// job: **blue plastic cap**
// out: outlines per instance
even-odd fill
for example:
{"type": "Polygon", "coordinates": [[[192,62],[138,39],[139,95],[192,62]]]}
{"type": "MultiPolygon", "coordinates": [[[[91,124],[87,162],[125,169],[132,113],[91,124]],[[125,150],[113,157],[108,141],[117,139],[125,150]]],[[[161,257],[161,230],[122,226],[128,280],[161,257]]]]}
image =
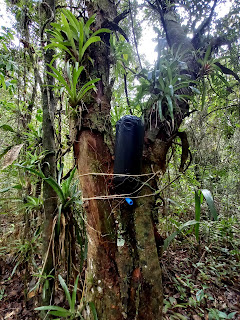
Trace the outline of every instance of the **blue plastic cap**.
{"type": "Polygon", "coordinates": [[[126,202],[130,205],[133,205],[133,200],[129,198],[125,198],[126,202]]]}

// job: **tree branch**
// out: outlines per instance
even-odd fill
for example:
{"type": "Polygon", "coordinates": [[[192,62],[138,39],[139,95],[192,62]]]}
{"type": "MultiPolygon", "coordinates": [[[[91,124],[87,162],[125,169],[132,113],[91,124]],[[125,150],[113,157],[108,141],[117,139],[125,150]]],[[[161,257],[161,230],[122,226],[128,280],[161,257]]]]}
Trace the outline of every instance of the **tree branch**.
{"type": "Polygon", "coordinates": [[[142,68],[142,66],[140,56],[138,51],[138,47],[135,33],[134,28],[133,19],[131,7],[131,3],[130,0],[128,1],[129,5],[129,9],[131,20],[132,29],[134,41],[135,46],[138,59],[141,70],[142,68]]]}
{"type": "Polygon", "coordinates": [[[54,13],[52,9],[48,3],[44,2],[41,3],[41,4],[45,10],[47,14],[47,10],[48,10],[50,12],[50,16],[45,22],[42,27],[40,32],[41,38],[41,42],[44,42],[43,38],[43,34],[45,29],[48,24],[54,20],[54,13]],[[47,9],[46,11],[46,7],[47,9]]]}
{"type": "Polygon", "coordinates": [[[107,28],[108,28],[114,31],[118,31],[126,40],[128,43],[129,41],[128,37],[127,35],[123,29],[116,23],[113,21],[105,21],[102,25],[102,27],[107,28]]]}
{"type": "Polygon", "coordinates": [[[124,74],[124,87],[125,91],[126,99],[130,114],[132,115],[133,114],[131,108],[128,95],[127,82],[127,77],[125,72],[124,74]]]}
{"type": "Polygon", "coordinates": [[[212,39],[210,44],[212,48],[213,49],[217,49],[221,46],[226,45],[230,48],[228,49],[231,49],[231,44],[230,40],[228,40],[225,36],[222,36],[212,39]]]}
{"type": "Polygon", "coordinates": [[[228,68],[224,66],[220,63],[219,62],[215,62],[215,65],[219,67],[224,74],[231,75],[240,83],[240,79],[238,75],[235,72],[228,68]]]}
{"type": "Polygon", "coordinates": [[[216,5],[217,5],[218,0],[215,0],[213,6],[211,10],[211,12],[208,18],[204,21],[203,22],[198,29],[192,40],[192,45],[193,43],[194,48],[198,48],[199,42],[200,37],[202,36],[205,29],[210,23],[212,19],[216,5]]]}
{"type": "Polygon", "coordinates": [[[158,12],[158,7],[153,4],[148,0],[146,0],[146,1],[152,9],[158,12]]]}
{"type": "Polygon", "coordinates": [[[238,109],[240,105],[238,104],[233,104],[233,105],[222,107],[217,108],[211,111],[202,118],[203,119],[204,119],[210,115],[211,114],[217,111],[231,108],[238,107],[238,109]]]}
{"type": "Polygon", "coordinates": [[[126,18],[130,11],[126,9],[127,10],[125,10],[120,14],[116,17],[114,18],[113,22],[117,24],[121,21],[126,18]]]}

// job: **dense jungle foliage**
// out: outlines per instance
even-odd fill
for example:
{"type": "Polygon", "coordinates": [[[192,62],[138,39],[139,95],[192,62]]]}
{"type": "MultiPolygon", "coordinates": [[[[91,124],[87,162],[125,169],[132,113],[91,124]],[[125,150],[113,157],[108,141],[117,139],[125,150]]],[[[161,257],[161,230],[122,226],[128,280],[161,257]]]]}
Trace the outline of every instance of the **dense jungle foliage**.
{"type": "Polygon", "coordinates": [[[3,15],[0,36],[0,272],[0,319],[37,319],[160,320],[189,319],[197,320],[240,319],[240,236],[239,232],[240,214],[240,146],[240,38],[240,0],[178,0],[70,0],[6,0],[0,5],[7,10],[3,15]],[[140,186],[137,191],[120,194],[115,192],[113,179],[114,149],[117,122],[126,114],[142,118],[145,129],[142,170],[137,178],[140,186]],[[133,206],[129,206],[125,201],[126,196],[133,200],[133,206]],[[155,46],[155,51],[151,53],[150,37],[155,46]]]}

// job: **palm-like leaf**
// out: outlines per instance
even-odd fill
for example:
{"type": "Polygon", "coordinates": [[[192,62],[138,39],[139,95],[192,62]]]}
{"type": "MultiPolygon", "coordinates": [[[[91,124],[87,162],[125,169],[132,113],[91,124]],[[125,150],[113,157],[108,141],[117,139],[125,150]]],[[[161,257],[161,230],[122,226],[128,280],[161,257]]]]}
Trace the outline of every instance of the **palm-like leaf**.
{"type": "Polygon", "coordinates": [[[78,20],[76,18],[68,9],[62,9],[61,19],[59,23],[51,23],[53,30],[48,31],[52,36],[51,43],[45,47],[46,49],[51,48],[57,48],[69,54],[72,60],[76,62],[81,62],[88,47],[92,44],[97,42],[102,39],[97,35],[104,32],[112,32],[108,29],[104,28],[100,29],[93,33],[90,27],[94,21],[96,15],[93,15],[85,24],[82,18],[78,20]]]}
{"type": "Polygon", "coordinates": [[[99,78],[90,80],[82,86],[80,83],[80,77],[84,67],[78,65],[83,59],[87,49],[92,44],[100,41],[101,39],[98,35],[104,32],[110,32],[110,30],[105,28],[100,29],[93,33],[90,28],[92,23],[95,21],[95,15],[89,18],[85,25],[83,19],[76,20],[76,17],[68,10],[62,9],[61,19],[59,23],[52,23],[51,25],[53,29],[48,31],[52,36],[51,43],[45,47],[47,49],[52,48],[56,48],[63,52],[67,53],[75,63],[74,68],[68,60],[66,67],[67,75],[67,80],[62,73],[51,65],[49,65],[53,72],[47,72],[59,82],[60,87],[63,87],[68,96],[69,102],[72,107],[76,107],[81,101],[86,93],[90,90],[95,88],[94,82],[95,83],[100,80],[99,78]]]}
{"type": "Polygon", "coordinates": [[[75,67],[71,66],[69,62],[67,62],[66,69],[67,73],[68,81],[65,80],[63,74],[51,65],[48,66],[53,70],[54,73],[50,72],[47,72],[58,81],[60,86],[64,88],[68,96],[70,105],[73,107],[77,106],[81,101],[86,93],[90,90],[95,88],[94,82],[95,83],[101,79],[97,78],[89,81],[81,87],[80,88],[79,79],[81,74],[84,69],[84,67],[83,66],[79,66],[78,62],[75,63],[75,67]]]}

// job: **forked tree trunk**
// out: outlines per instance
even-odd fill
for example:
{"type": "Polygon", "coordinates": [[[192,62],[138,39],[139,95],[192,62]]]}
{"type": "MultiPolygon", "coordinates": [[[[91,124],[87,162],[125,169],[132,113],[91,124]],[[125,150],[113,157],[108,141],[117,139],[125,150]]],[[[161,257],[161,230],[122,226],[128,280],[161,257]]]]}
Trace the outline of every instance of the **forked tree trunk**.
{"type": "MultiPolygon", "coordinates": [[[[93,301],[98,314],[98,318],[102,320],[143,319],[150,320],[161,319],[162,307],[162,293],[161,272],[154,234],[151,213],[155,199],[147,198],[136,202],[134,209],[124,204],[118,206],[119,200],[104,200],[92,199],[86,200],[84,204],[87,215],[88,251],[86,280],[86,295],[87,301],[93,301]],[[123,238],[125,244],[117,247],[117,239],[120,233],[123,238]]],[[[110,194],[109,177],[83,174],[94,172],[99,173],[112,173],[112,152],[110,116],[111,87],[109,79],[110,62],[109,57],[109,35],[105,35],[102,40],[105,42],[98,44],[91,53],[91,57],[94,58],[95,64],[92,75],[102,78],[97,85],[98,90],[90,103],[86,104],[86,110],[82,114],[81,129],[77,135],[74,148],[83,196],[83,198],[93,198],[97,196],[110,194]]],[[[106,0],[98,0],[89,5],[89,16],[97,12],[96,23],[96,29],[106,25],[116,17],[116,8],[112,1],[106,0]]]]}
{"type": "MultiPolygon", "coordinates": [[[[89,174],[87,173],[112,173],[113,163],[112,158],[113,154],[110,118],[111,87],[109,79],[109,72],[110,68],[108,34],[102,38],[103,43],[98,44],[91,52],[91,57],[95,60],[94,70],[89,72],[92,76],[101,78],[97,85],[98,91],[86,103],[86,110],[82,112],[81,125],[74,144],[74,149],[87,217],[88,251],[86,279],[86,295],[87,301],[93,301],[97,311],[99,319],[104,320],[153,320],[162,320],[162,307],[163,301],[161,269],[159,259],[160,258],[159,239],[154,221],[154,210],[155,200],[153,196],[137,199],[132,207],[117,199],[100,200],[95,197],[111,194],[108,177],[89,174]]],[[[151,125],[146,125],[144,160],[143,169],[148,173],[154,170],[165,170],[166,155],[172,140],[176,136],[178,128],[188,109],[187,103],[181,106],[181,116],[176,115],[175,127],[170,137],[164,130],[164,126],[159,125],[158,132],[151,134],[151,125]]],[[[165,17],[165,27],[170,45],[184,43],[187,49],[186,58],[189,67],[193,70],[195,65],[191,54],[192,46],[183,33],[170,11],[165,17]]],[[[108,21],[113,21],[116,16],[116,7],[111,0],[96,0],[88,3],[89,16],[96,12],[96,29],[109,25],[108,21]]],[[[150,187],[144,187],[141,191],[140,195],[151,193],[150,187]]],[[[146,115],[147,123],[152,120],[146,115]]],[[[91,319],[90,314],[86,318],[91,319]]]]}

